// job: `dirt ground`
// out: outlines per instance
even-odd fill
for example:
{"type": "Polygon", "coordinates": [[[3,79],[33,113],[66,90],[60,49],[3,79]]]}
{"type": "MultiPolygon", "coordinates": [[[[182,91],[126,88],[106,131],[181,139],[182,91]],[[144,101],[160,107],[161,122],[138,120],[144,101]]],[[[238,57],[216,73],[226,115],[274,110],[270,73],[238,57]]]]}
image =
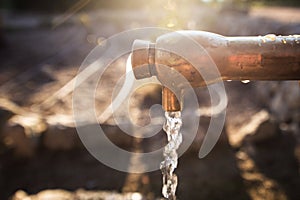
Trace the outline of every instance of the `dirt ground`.
{"type": "MultiPolygon", "coordinates": [[[[115,191],[121,195],[130,192],[140,192],[147,199],[159,198],[161,189],[161,172],[157,171],[139,175],[120,172],[103,165],[88,153],[79,140],[74,126],[68,124],[72,111],[72,90],[62,97],[54,93],[75,77],[82,62],[94,47],[112,35],[125,30],[153,26],[167,27],[175,19],[174,29],[190,29],[210,31],[229,36],[240,35],[263,35],[271,33],[281,35],[300,34],[300,9],[292,8],[268,7],[252,8],[249,12],[229,11],[215,7],[183,5],[179,14],[162,8],[154,11],[150,6],[140,10],[101,10],[80,12],[65,20],[65,15],[47,15],[28,13],[2,13],[4,42],[0,48],[0,123],[1,127],[0,162],[0,199],[44,199],[35,194],[46,190],[55,193],[54,189],[62,189],[55,199],[108,199],[112,193],[91,195],[91,191],[115,191]],[[10,124],[20,122],[14,116],[26,116],[34,113],[32,118],[37,119],[32,125],[24,126],[20,123],[16,126],[10,124]],[[36,135],[23,135],[25,129],[36,130],[36,135]],[[55,123],[50,123],[54,115],[55,123]]],[[[252,82],[245,84],[238,82],[225,82],[229,102],[226,117],[226,123],[221,138],[211,153],[205,158],[199,159],[197,155],[206,129],[209,123],[210,116],[201,117],[199,132],[191,148],[180,158],[177,173],[179,178],[178,199],[211,199],[296,200],[300,199],[300,132],[299,104],[295,103],[300,94],[297,82],[252,82]],[[284,105],[276,106],[275,96],[281,95],[284,105]],[[295,96],[295,101],[289,101],[284,92],[295,96]]],[[[113,123],[103,124],[113,142],[126,150],[134,150],[137,144],[144,151],[148,151],[164,144],[165,140],[164,133],[160,132],[157,136],[138,142],[125,134],[113,123]]],[[[126,59],[120,58],[105,74],[101,89],[96,95],[96,106],[100,113],[110,102],[111,87],[119,77],[120,73],[125,71],[126,59]]],[[[137,111],[134,118],[143,123],[148,120],[146,115],[151,105],[160,102],[160,88],[152,86],[149,92],[144,91],[135,97],[137,111]]],[[[209,99],[206,88],[196,89],[200,105],[205,108],[209,99]]]]}

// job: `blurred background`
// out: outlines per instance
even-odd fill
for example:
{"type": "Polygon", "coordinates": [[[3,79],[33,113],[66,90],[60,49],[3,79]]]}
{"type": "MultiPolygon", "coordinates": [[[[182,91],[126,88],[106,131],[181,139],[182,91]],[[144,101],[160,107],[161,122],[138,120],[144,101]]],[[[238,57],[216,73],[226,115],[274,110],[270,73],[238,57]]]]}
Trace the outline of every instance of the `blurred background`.
{"type": "MultiPolygon", "coordinates": [[[[296,0],[167,0],[163,1],[125,0],[46,0],[42,1],[28,0],[0,0],[0,167],[0,199],[26,200],[31,199],[134,199],[155,199],[160,197],[162,180],[160,171],[143,174],[128,174],[114,170],[101,164],[86,151],[78,138],[72,116],[72,81],[85,57],[98,45],[102,45],[106,38],[125,30],[146,27],[161,27],[176,30],[186,29],[208,31],[228,36],[265,35],[270,33],[280,35],[292,35],[300,33],[300,1],[296,0]]],[[[211,199],[296,200],[300,199],[300,179],[299,175],[300,153],[300,90],[298,81],[266,82],[259,81],[246,83],[232,82],[224,82],[229,100],[225,126],[221,138],[212,152],[205,158],[199,159],[197,155],[210,119],[209,115],[201,116],[199,132],[191,148],[180,158],[177,173],[179,178],[178,199],[211,199]]],[[[140,141],[123,133],[111,119],[101,124],[106,134],[117,145],[129,151],[150,151],[165,144],[166,140],[163,132],[151,138],[140,141]]],[[[151,105],[161,102],[161,89],[156,84],[138,91],[132,98],[134,107],[132,111],[133,119],[140,124],[150,123],[147,114],[151,105]]],[[[112,86],[125,70],[126,57],[112,63],[112,67],[105,72],[96,95],[96,107],[99,113],[109,104],[112,86]]],[[[209,95],[205,88],[195,89],[202,110],[209,108],[209,95]]]]}

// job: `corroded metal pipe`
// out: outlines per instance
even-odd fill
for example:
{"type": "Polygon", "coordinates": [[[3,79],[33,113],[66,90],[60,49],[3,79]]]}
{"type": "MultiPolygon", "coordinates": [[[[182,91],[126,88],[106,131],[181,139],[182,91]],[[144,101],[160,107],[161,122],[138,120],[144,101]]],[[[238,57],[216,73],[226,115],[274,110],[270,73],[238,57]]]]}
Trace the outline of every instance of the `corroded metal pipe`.
{"type": "MultiPolygon", "coordinates": [[[[169,43],[173,45],[177,38],[175,33],[166,34],[158,38],[155,44],[147,41],[137,40],[133,43],[132,64],[135,76],[138,79],[155,76],[163,83],[170,79],[175,79],[171,75],[166,73],[163,69],[158,66],[162,65],[167,66],[183,75],[193,87],[198,87],[224,80],[300,80],[300,35],[282,36],[276,36],[272,34],[264,36],[252,37],[226,37],[213,33],[198,31],[183,31],[181,33],[191,38],[199,44],[206,50],[207,54],[193,55],[199,63],[205,63],[209,54],[216,65],[220,73],[219,77],[213,76],[208,80],[204,80],[195,67],[182,57],[175,54],[159,48],[162,43],[165,45],[169,43]]],[[[175,95],[169,88],[163,87],[162,107],[167,111],[177,111],[183,109],[175,95]]],[[[200,69],[209,74],[210,67],[203,64],[200,69]]],[[[192,55],[196,52],[188,52],[192,55]]]]}

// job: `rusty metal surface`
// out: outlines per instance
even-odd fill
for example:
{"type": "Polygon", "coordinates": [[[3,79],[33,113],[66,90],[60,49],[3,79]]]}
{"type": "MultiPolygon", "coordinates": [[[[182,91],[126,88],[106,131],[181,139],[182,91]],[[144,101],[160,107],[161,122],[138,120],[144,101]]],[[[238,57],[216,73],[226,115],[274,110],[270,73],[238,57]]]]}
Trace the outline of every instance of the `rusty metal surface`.
{"type": "MultiPolygon", "coordinates": [[[[212,33],[197,31],[191,31],[185,33],[196,41],[207,51],[208,55],[194,55],[196,62],[200,63],[201,68],[204,72],[209,74],[211,70],[207,64],[209,55],[216,65],[222,77],[211,75],[211,79],[205,81],[196,69],[190,63],[180,56],[157,48],[153,52],[149,47],[140,55],[140,51],[133,51],[133,57],[132,64],[136,78],[143,77],[149,77],[154,75],[163,83],[177,78],[165,72],[159,65],[168,66],[183,75],[193,87],[198,87],[213,83],[222,80],[300,80],[300,35],[280,36],[276,36],[272,34],[264,36],[252,37],[226,37],[212,33]],[[142,65],[146,65],[148,72],[144,68],[136,67],[142,65]],[[153,59],[154,57],[155,69],[153,69],[153,59]]],[[[170,94],[171,91],[164,89],[162,100],[164,109],[168,111],[180,110],[181,106],[175,96],[170,94]]],[[[159,37],[157,43],[170,38],[172,34],[159,37]]],[[[192,54],[195,52],[189,52],[192,54]]]]}
{"type": "Polygon", "coordinates": [[[181,104],[178,100],[175,95],[171,90],[166,87],[163,87],[162,92],[162,106],[165,111],[173,112],[174,111],[180,111],[182,108],[181,104]]]}

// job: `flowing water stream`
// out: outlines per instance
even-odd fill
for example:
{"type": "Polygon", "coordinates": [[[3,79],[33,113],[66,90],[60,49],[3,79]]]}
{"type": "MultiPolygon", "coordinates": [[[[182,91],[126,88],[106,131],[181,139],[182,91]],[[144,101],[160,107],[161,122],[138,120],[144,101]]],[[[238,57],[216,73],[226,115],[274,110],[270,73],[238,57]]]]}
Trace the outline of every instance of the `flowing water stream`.
{"type": "Polygon", "coordinates": [[[176,195],[175,195],[178,182],[177,176],[174,172],[175,168],[177,168],[178,161],[178,157],[177,150],[182,142],[182,134],[180,133],[180,129],[182,125],[181,112],[179,111],[177,112],[165,112],[166,121],[163,127],[163,128],[167,135],[168,143],[165,147],[164,150],[164,161],[161,162],[160,167],[161,170],[163,175],[163,183],[162,192],[163,196],[169,200],[174,200],[176,199],[176,195]]]}
{"type": "MultiPolygon", "coordinates": [[[[182,135],[180,131],[182,125],[181,112],[180,111],[176,112],[165,112],[166,121],[165,122],[163,128],[167,135],[168,143],[165,147],[163,155],[165,159],[161,162],[160,166],[163,176],[163,180],[162,193],[165,198],[169,200],[176,200],[176,195],[175,195],[178,182],[177,175],[173,172],[177,167],[178,161],[178,157],[177,150],[182,142],[182,135]]],[[[115,99],[113,100],[114,108],[118,108],[121,104],[118,102],[122,102],[124,97],[128,95],[128,88],[131,88],[133,84],[133,75],[131,61],[131,55],[127,58],[126,69],[126,77],[125,82],[121,90],[115,99]]],[[[106,120],[108,115],[102,114],[100,118],[104,118],[104,122],[106,120]]],[[[108,112],[107,110],[112,108],[108,108],[104,113],[108,112]]]]}

